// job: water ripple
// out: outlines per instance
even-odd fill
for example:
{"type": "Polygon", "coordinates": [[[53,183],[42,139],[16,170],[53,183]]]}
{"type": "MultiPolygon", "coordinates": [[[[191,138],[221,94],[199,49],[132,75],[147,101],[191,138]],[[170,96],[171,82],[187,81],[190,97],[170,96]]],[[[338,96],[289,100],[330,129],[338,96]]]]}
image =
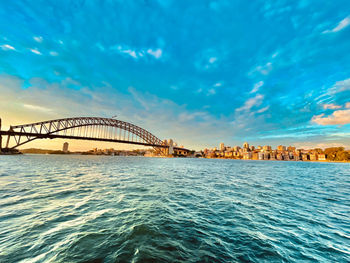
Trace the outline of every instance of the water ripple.
{"type": "Polygon", "coordinates": [[[287,162],[272,162],[221,160],[131,158],[126,157],[64,156],[25,155],[0,157],[0,258],[0,262],[75,262],[88,263],[119,262],[333,262],[350,262],[350,164],[287,162]]]}

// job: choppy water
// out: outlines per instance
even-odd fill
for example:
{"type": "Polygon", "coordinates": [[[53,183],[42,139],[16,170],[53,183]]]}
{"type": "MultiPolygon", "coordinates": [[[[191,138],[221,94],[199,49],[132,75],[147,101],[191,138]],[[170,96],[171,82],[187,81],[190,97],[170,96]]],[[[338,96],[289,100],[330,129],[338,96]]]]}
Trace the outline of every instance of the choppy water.
{"type": "Polygon", "coordinates": [[[120,157],[23,155],[23,156],[0,156],[0,262],[219,262],[350,262],[350,164],[255,161],[185,159],[168,159],[120,157]]]}

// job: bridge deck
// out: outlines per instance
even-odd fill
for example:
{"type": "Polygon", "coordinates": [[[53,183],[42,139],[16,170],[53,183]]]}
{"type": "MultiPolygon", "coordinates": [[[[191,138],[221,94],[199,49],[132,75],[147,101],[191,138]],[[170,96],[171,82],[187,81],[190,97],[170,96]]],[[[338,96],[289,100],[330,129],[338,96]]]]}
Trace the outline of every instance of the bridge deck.
{"type": "MultiPolygon", "coordinates": [[[[30,133],[26,132],[6,131],[1,131],[0,129],[0,135],[7,136],[21,136],[36,137],[42,139],[56,139],[54,138],[69,139],[83,140],[98,141],[109,142],[122,143],[138,145],[163,148],[167,148],[170,146],[154,144],[139,142],[133,141],[129,141],[116,139],[98,138],[92,137],[72,136],[68,135],[50,134],[46,134],[30,133]]],[[[178,147],[174,147],[174,149],[178,150],[182,150],[189,151],[188,149],[178,147]]]]}

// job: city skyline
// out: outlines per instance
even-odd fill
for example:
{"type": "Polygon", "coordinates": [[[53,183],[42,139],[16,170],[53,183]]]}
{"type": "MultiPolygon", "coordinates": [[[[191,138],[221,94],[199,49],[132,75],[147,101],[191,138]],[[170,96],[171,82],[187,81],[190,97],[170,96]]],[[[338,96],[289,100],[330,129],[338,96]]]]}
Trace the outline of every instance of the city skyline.
{"type": "MultiPolygon", "coordinates": [[[[190,149],[198,149],[217,147],[221,141],[229,145],[242,145],[245,140],[255,145],[292,145],[298,148],[323,148],[335,146],[350,148],[350,56],[348,49],[350,42],[350,12],[338,6],[350,7],[348,1],[320,3],[316,1],[257,1],[253,3],[224,1],[202,1],[198,4],[185,1],[151,1],[119,1],[99,3],[93,2],[41,1],[0,3],[0,116],[4,130],[12,125],[76,116],[94,116],[109,117],[117,115],[119,119],[144,127],[162,139],[171,139],[190,149]]],[[[73,150],[87,150],[94,147],[124,149],[133,147],[108,143],[69,141],[69,148],[73,150]]],[[[62,149],[63,140],[37,140],[21,148],[35,148],[62,149]]]]}

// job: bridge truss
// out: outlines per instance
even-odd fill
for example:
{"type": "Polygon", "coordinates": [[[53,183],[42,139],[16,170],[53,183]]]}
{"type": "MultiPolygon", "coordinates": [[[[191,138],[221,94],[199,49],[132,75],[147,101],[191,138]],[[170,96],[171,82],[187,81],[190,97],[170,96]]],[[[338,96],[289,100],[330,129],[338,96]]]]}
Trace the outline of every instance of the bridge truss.
{"type": "Polygon", "coordinates": [[[160,153],[164,153],[169,146],[165,145],[164,142],[148,131],[140,127],[130,123],[116,119],[95,117],[77,117],[75,118],[67,118],[14,126],[10,126],[9,131],[0,131],[0,136],[3,135],[7,136],[6,147],[5,149],[14,149],[22,145],[37,139],[49,138],[52,139],[57,138],[68,139],[89,140],[111,142],[124,143],[147,146],[150,146],[160,153]]]}

